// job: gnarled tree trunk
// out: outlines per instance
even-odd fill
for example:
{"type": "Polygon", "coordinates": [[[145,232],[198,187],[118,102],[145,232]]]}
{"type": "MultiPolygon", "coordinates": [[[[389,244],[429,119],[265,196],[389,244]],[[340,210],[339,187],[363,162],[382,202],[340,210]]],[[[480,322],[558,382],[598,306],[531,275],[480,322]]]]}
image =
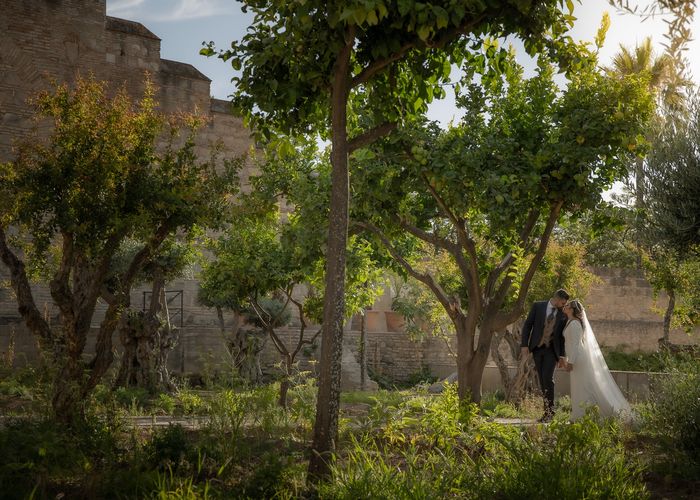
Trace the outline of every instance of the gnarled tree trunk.
{"type": "Polygon", "coordinates": [[[663,326],[663,342],[669,345],[670,341],[670,329],[672,317],[675,309],[675,294],[674,290],[668,290],[668,301],[666,310],[664,315],[663,326]]]}
{"type": "Polygon", "coordinates": [[[142,312],[131,312],[125,313],[119,330],[120,340],[124,349],[121,365],[116,382],[116,386],[135,387],[141,387],[153,392],[160,390],[170,391],[174,389],[167,367],[168,354],[176,344],[175,331],[169,323],[164,282],[163,277],[157,276],[153,282],[150,305],[148,311],[142,312]]]}
{"type": "Polygon", "coordinates": [[[254,385],[262,384],[262,372],[260,360],[260,355],[266,344],[266,339],[263,334],[243,328],[245,321],[245,316],[234,310],[234,323],[231,332],[227,334],[223,310],[220,306],[216,306],[217,316],[219,321],[220,333],[233,367],[240,378],[254,385]]]}
{"type": "Polygon", "coordinates": [[[518,323],[495,334],[491,349],[492,358],[498,367],[505,393],[506,401],[519,405],[526,393],[538,390],[538,382],[533,360],[531,356],[522,357],[520,347],[520,333],[522,324],[518,323]],[[511,362],[515,362],[517,369],[515,374],[511,378],[509,369],[510,363],[501,353],[499,348],[502,341],[505,341],[509,348],[511,362]]]}

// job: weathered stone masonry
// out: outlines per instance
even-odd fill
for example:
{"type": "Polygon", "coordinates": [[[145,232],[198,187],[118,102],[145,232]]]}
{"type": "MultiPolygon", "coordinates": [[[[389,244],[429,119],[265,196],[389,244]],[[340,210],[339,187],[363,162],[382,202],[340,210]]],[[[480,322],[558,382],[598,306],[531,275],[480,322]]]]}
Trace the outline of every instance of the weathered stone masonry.
{"type": "Polygon", "coordinates": [[[163,111],[199,112],[208,116],[210,121],[198,138],[198,153],[206,154],[211,143],[220,140],[231,156],[246,152],[252,143],[240,119],[230,115],[226,102],[210,98],[210,80],[191,65],[160,58],[160,39],[140,23],[106,16],[106,0],[0,0],[0,162],[12,159],[12,143],[27,134],[33,124],[27,99],[37,91],[47,88],[51,79],[61,82],[72,82],[77,75],[94,75],[97,79],[109,81],[117,87],[125,84],[131,95],[140,95],[143,89],[144,75],[147,70],[159,89],[158,100],[163,111]]]}

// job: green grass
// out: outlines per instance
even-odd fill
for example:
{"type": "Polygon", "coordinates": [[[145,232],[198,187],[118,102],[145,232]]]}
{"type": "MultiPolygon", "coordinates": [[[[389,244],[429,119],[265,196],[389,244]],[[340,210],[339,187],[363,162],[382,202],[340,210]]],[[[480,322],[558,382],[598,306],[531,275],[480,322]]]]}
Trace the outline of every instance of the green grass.
{"type": "MultiPolygon", "coordinates": [[[[528,399],[518,408],[503,401],[502,394],[485,394],[481,407],[459,402],[454,384],[437,396],[422,389],[342,393],[345,415],[341,418],[337,457],[331,481],[318,487],[316,498],[475,498],[644,498],[648,497],[641,474],[668,474],[671,461],[685,459],[697,450],[682,448],[675,439],[695,431],[693,414],[683,419],[693,401],[695,379],[678,378],[679,384],[664,386],[665,396],[654,400],[657,416],[667,414],[664,405],[675,404],[678,417],[655,430],[622,429],[614,421],[600,422],[594,415],[574,424],[567,424],[567,399],[561,398],[555,423],[549,426],[505,426],[491,421],[495,417],[538,417],[541,413],[541,398],[528,399]],[[681,399],[675,390],[690,394],[681,399]]],[[[289,393],[290,410],[284,411],[276,405],[278,386],[273,384],[252,389],[202,392],[184,390],[179,394],[142,397],[139,391],[120,391],[119,396],[105,387],[97,391],[85,429],[66,430],[32,413],[0,427],[0,491],[10,491],[7,498],[54,498],[61,493],[70,498],[309,498],[305,474],[314,416],[316,388],[312,379],[301,380],[289,393]],[[195,429],[175,425],[153,429],[134,429],[125,418],[136,406],[140,411],[185,412],[211,417],[203,426],[195,429]]],[[[32,390],[32,397],[42,397],[25,378],[20,384],[32,390]]],[[[9,388],[16,383],[11,377],[3,380],[9,388]]]]}

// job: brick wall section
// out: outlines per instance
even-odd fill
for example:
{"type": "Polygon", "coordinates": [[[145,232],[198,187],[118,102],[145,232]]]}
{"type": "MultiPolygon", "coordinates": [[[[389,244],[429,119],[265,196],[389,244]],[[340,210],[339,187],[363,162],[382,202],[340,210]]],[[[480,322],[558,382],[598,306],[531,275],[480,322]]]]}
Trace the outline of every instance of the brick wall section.
{"type": "Polygon", "coordinates": [[[78,74],[85,75],[93,74],[98,79],[109,81],[115,89],[124,85],[132,95],[139,96],[142,91],[146,71],[158,88],[158,103],[164,112],[197,112],[210,120],[198,137],[197,154],[207,156],[211,144],[219,142],[223,146],[225,155],[234,156],[246,153],[251,146],[249,135],[243,126],[241,120],[230,115],[225,102],[210,99],[210,79],[188,64],[160,59],[160,39],[140,23],[106,16],[106,0],[7,0],[2,3],[3,14],[0,18],[0,161],[7,161],[13,158],[12,143],[28,134],[33,125],[27,99],[38,91],[48,88],[51,78],[61,82],[72,82],[78,74]]]}
{"type": "MultiPolygon", "coordinates": [[[[600,343],[629,350],[655,351],[662,330],[662,320],[649,309],[654,304],[651,288],[638,272],[614,269],[595,269],[601,281],[592,289],[586,301],[589,317],[600,343]]],[[[401,317],[397,313],[376,308],[391,304],[386,296],[378,300],[373,310],[367,312],[367,356],[369,367],[378,373],[397,380],[406,379],[426,365],[435,376],[446,376],[455,371],[455,362],[443,340],[431,337],[416,341],[410,340],[403,330],[401,317]]],[[[181,332],[181,340],[170,359],[172,369],[177,372],[198,373],[206,369],[224,369],[227,358],[215,312],[196,303],[198,285],[195,280],[177,280],[167,286],[171,292],[182,291],[184,327],[181,332]]],[[[0,352],[6,352],[10,331],[15,330],[16,352],[21,353],[17,361],[36,359],[35,341],[27,331],[16,312],[16,305],[7,289],[0,289],[0,352]]],[[[348,323],[345,335],[345,346],[356,353],[359,342],[359,317],[348,323]]],[[[261,356],[267,371],[273,371],[280,358],[269,341],[261,356]]],[[[51,301],[45,287],[37,286],[35,290],[38,304],[52,317],[56,317],[56,311],[50,307],[51,301]]],[[[293,320],[292,325],[279,331],[280,337],[291,348],[298,337],[298,322],[293,320]]],[[[671,338],[674,343],[700,343],[700,331],[696,330],[690,337],[681,331],[673,331],[671,338]]],[[[314,369],[308,362],[319,353],[318,349],[304,349],[300,359],[302,369],[314,369]]],[[[143,302],[143,292],[149,290],[144,287],[132,292],[132,304],[139,308],[143,302]]],[[[103,308],[95,316],[93,326],[97,327],[103,313],[103,308]]],[[[317,330],[312,326],[307,329],[307,339],[317,330]]],[[[227,317],[227,327],[231,326],[231,318],[227,317]]]]}

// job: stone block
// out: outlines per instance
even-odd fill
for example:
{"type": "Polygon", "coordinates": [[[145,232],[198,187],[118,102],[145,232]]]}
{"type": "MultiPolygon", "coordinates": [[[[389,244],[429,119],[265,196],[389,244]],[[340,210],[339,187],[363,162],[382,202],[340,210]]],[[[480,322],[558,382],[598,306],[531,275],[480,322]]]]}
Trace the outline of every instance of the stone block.
{"type": "Polygon", "coordinates": [[[366,327],[367,331],[376,332],[384,332],[388,331],[386,317],[384,311],[379,311],[369,310],[365,312],[365,317],[366,327]]]}

